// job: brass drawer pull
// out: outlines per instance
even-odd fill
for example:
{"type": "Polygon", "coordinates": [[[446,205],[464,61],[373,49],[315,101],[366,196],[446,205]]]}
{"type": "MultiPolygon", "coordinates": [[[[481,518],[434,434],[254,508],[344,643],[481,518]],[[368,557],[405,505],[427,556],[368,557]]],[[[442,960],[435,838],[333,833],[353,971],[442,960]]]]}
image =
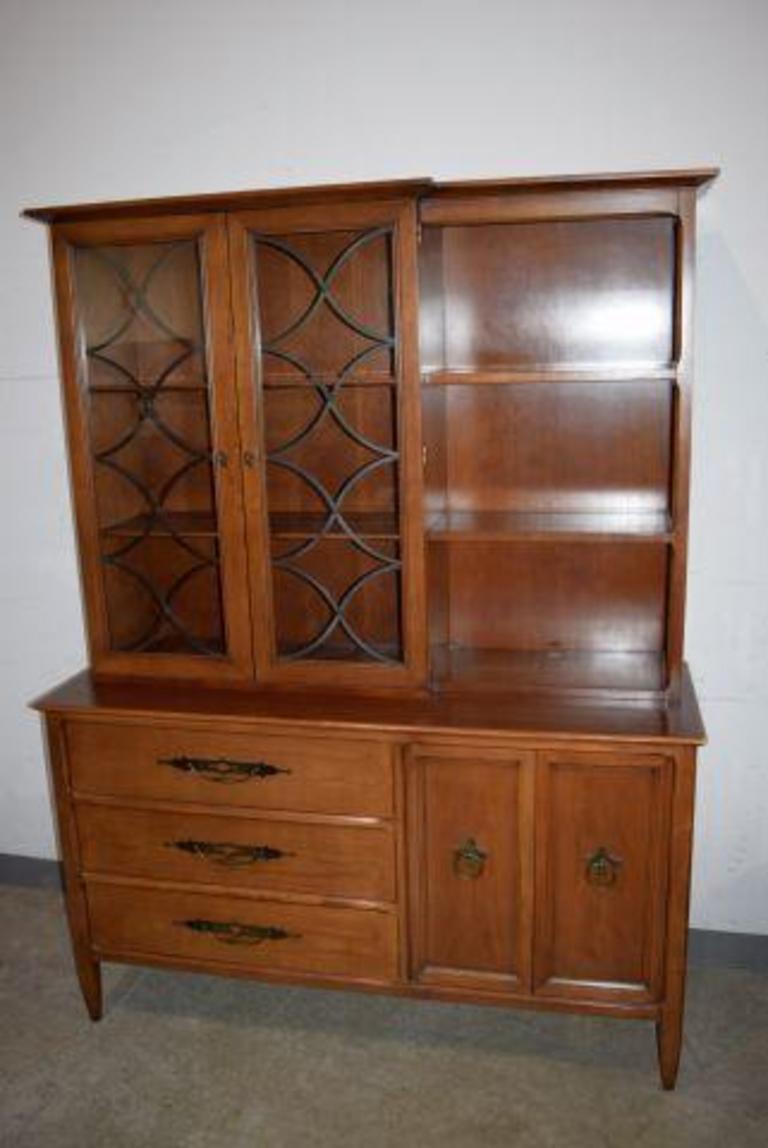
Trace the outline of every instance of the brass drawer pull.
{"type": "Polygon", "coordinates": [[[586,861],[585,875],[588,882],[593,885],[605,887],[614,885],[618,878],[618,871],[622,864],[621,859],[611,855],[604,846],[600,846],[586,861]]]}
{"type": "Polygon", "coordinates": [[[468,838],[466,842],[454,851],[453,860],[454,874],[458,877],[466,879],[476,879],[480,877],[484,870],[488,854],[478,846],[474,838],[468,838]]]}
{"type": "Polygon", "coordinates": [[[174,922],[175,924],[201,934],[208,935],[223,943],[233,945],[256,945],[269,941],[277,941],[287,939],[300,939],[300,934],[293,934],[279,927],[274,926],[250,925],[237,922],[221,922],[202,919],[191,919],[174,922]]]}
{"type": "Polygon", "coordinates": [[[277,860],[294,855],[267,845],[253,845],[223,842],[210,842],[194,840],[165,841],[165,847],[176,849],[212,863],[231,868],[244,868],[252,864],[277,860]]]}
{"type": "Polygon", "coordinates": [[[225,758],[206,759],[182,755],[170,758],[158,759],[158,764],[166,765],[183,772],[196,774],[210,781],[224,783],[236,783],[258,778],[270,777],[280,773],[289,774],[291,770],[264,762],[240,762],[225,758]]]}

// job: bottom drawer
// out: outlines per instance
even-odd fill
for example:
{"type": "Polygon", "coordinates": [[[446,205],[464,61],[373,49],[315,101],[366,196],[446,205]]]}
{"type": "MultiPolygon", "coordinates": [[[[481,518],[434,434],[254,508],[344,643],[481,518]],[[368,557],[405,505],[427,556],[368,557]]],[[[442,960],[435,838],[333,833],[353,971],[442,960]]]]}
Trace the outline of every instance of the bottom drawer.
{"type": "Polygon", "coordinates": [[[121,886],[113,884],[89,883],[87,892],[93,942],[104,954],[133,952],[230,963],[247,967],[374,980],[392,980],[397,974],[397,922],[393,915],[377,911],[285,903],[277,901],[121,886]]]}

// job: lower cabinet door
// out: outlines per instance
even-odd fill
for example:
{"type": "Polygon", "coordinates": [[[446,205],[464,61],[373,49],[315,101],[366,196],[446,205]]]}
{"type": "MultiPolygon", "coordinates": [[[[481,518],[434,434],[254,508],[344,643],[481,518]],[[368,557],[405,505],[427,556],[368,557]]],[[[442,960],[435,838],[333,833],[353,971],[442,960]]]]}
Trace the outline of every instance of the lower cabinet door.
{"type": "Polygon", "coordinates": [[[621,752],[540,754],[536,791],[536,856],[534,988],[537,995],[570,998],[652,1000],[660,996],[662,967],[673,761],[665,757],[621,752]]]}
{"type": "Polygon", "coordinates": [[[488,751],[473,755],[465,750],[413,748],[409,757],[409,799],[411,894],[411,976],[419,982],[497,992],[526,990],[529,984],[530,922],[531,842],[530,838],[532,763],[531,755],[488,751]]]}

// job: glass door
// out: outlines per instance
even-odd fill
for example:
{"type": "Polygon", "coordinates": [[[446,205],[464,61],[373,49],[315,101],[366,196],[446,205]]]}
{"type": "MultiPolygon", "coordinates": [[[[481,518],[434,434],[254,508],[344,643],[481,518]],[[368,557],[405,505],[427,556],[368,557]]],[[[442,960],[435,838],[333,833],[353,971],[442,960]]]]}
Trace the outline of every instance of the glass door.
{"type": "Polygon", "coordinates": [[[182,217],[67,226],[55,232],[55,258],[78,520],[83,547],[83,571],[96,670],[144,674],[168,673],[188,677],[245,676],[252,671],[243,534],[240,460],[236,426],[233,358],[230,344],[225,225],[221,217],[182,217]]]}
{"type": "Polygon", "coordinates": [[[231,220],[233,278],[246,464],[246,495],[250,532],[261,539],[254,577],[257,671],[266,678],[347,684],[413,679],[419,677],[420,613],[417,495],[420,467],[411,465],[418,442],[417,366],[412,325],[403,308],[403,296],[415,268],[415,214],[412,204],[357,204],[341,206],[290,208],[244,213],[231,220]]]}

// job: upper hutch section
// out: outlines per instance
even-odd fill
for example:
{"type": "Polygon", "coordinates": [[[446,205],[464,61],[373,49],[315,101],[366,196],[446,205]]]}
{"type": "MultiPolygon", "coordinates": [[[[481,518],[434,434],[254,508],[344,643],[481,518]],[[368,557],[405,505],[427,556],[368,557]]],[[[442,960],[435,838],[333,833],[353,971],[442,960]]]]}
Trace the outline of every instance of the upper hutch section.
{"type": "Polygon", "coordinates": [[[432,686],[445,691],[543,690],[658,695],[678,686],[682,667],[689,456],[691,305],[696,190],[717,174],[710,170],[438,184],[425,180],[238,193],[30,210],[25,215],[51,224],[62,368],[91,654],[97,674],[364,688],[432,686]]]}

